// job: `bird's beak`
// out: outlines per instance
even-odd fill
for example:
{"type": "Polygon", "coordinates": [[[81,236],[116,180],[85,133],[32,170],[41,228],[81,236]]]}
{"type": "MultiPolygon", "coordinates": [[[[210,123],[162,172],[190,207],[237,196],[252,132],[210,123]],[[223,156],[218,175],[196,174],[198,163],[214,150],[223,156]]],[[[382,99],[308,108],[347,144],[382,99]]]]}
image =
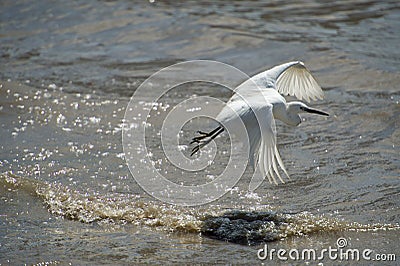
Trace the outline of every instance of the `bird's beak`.
{"type": "Polygon", "coordinates": [[[329,114],[325,112],[315,109],[307,107],[301,107],[302,110],[306,112],[316,114],[325,116],[329,116],[329,114]]]}

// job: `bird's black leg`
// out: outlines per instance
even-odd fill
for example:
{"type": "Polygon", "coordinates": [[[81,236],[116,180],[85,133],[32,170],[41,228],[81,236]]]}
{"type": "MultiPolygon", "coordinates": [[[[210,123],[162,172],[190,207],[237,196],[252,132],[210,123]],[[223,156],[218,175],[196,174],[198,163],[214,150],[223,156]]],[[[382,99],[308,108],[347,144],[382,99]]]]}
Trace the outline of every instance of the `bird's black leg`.
{"type": "Polygon", "coordinates": [[[201,140],[205,138],[209,137],[216,133],[216,132],[222,128],[220,125],[219,127],[218,127],[212,131],[207,133],[208,132],[197,131],[198,134],[202,134],[200,135],[202,136],[194,137],[190,143],[191,144],[196,143],[200,143],[201,140]]]}
{"type": "Polygon", "coordinates": [[[198,143],[192,150],[192,152],[190,156],[192,156],[197,152],[203,147],[205,146],[214,139],[225,130],[224,129],[222,126],[220,126],[208,133],[207,133],[199,131],[197,132],[203,136],[200,136],[193,138],[191,143],[190,144],[194,143],[198,143]]]}

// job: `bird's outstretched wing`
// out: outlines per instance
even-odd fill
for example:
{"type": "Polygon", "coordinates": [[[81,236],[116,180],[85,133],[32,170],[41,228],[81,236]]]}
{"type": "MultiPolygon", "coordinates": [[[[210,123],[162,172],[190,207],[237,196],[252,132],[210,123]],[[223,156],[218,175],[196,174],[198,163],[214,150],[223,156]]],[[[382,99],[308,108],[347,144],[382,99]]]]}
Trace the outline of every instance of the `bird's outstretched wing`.
{"type": "Polygon", "coordinates": [[[276,134],[275,123],[272,111],[272,105],[265,105],[263,106],[252,106],[252,109],[259,121],[259,130],[254,130],[252,134],[249,135],[250,147],[250,160],[253,164],[255,171],[252,179],[249,185],[250,192],[254,190],[261,184],[265,177],[268,177],[269,182],[272,183],[278,184],[278,180],[283,183],[285,182],[279,172],[278,165],[289,179],[289,176],[284,166],[276,145],[276,134]]]}
{"type": "Polygon", "coordinates": [[[322,90],[317,81],[306,67],[303,62],[297,61],[282,64],[274,67],[264,72],[258,74],[251,78],[254,81],[260,86],[271,87],[275,87],[280,94],[294,96],[300,100],[304,100],[308,102],[312,100],[322,99],[324,95],[322,90]]]}
{"type": "Polygon", "coordinates": [[[289,67],[278,76],[276,83],[276,87],[279,92],[284,95],[289,95],[294,96],[299,99],[307,101],[321,99],[323,98],[323,92],[321,88],[315,79],[310,72],[304,65],[302,62],[298,62],[289,67]]]}

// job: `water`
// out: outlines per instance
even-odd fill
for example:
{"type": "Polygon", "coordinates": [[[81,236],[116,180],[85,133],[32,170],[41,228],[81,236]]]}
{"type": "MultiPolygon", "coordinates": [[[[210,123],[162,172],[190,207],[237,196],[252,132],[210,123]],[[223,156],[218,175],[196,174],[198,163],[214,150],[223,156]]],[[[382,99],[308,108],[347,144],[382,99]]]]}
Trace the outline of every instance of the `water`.
{"type": "MultiPolygon", "coordinates": [[[[335,245],[339,237],[345,237],[352,248],[372,249],[377,253],[395,253],[399,250],[400,136],[399,50],[400,4],[396,1],[342,1],[328,4],[316,1],[287,2],[283,1],[241,1],[200,3],[193,1],[182,3],[159,1],[71,1],[55,3],[50,1],[2,1],[0,15],[0,116],[1,154],[0,161],[1,219],[0,264],[60,264],[163,263],[260,263],[256,253],[264,244],[243,245],[217,240],[206,234],[209,219],[221,217],[232,211],[272,214],[284,221],[280,224],[256,231],[257,238],[272,234],[277,241],[268,244],[268,248],[313,248],[321,250],[335,245]],[[287,184],[276,186],[265,182],[251,195],[245,190],[250,174],[248,170],[234,189],[218,201],[199,207],[180,207],[162,203],[147,195],[133,179],[125,163],[121,140],[124,112],[131,95],[148,76],[168,65],[190,59],[211,59],[228,63],[251,75],[277,64],[296,59],[303,60],[312,71],[326,92],[325,100],[311,105],[332,114],[328,119],[307,115],[300,127],[294,128],[278,123],[278,147],[292,179],[287,184]]],[[[227,90],[198,83],[189,88],[177,88],[161,99],[162,103],[150,120],[148,143],[155,156],[159,156],[157,135],[164,115],[176,104],[193,95],[209,95],[226,100],[229,96],[227,90]]],[[[177,182],[202,183],[209,181],[223,169],[227,157],[223,148],[207,173],[185,176],[179,171],[169,171],[169,178],[177,182]]],[[[182,144],[187,143],[199,127],[209,122],[200,119],[186,125],[182,137],[182,144]]],[[[226,146],[229,140],[224,136],[215,140],[218,147],[226,146]]],[[[242,236],[239,227],[231,232],[242,236]]]]}

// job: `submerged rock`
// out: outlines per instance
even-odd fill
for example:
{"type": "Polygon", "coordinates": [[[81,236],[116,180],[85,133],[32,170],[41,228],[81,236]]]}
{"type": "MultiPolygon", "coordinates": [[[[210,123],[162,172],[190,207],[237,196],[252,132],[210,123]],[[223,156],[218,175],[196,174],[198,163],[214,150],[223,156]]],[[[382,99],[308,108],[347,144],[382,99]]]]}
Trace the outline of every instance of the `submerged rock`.
{"type": "Polygon", "coordinates": [[[269,242],[277,240],[281,238],[280,235],[281,227],[288,222],[288,218],[284,215],[273,212],[260,212],[252,211],[254,212],[234,210],[226,213],[221,216],[207,218],[204,222],[201,231],[203,235],[216,239],[240,244],[253,245],[265,242],[269,242]]]}

